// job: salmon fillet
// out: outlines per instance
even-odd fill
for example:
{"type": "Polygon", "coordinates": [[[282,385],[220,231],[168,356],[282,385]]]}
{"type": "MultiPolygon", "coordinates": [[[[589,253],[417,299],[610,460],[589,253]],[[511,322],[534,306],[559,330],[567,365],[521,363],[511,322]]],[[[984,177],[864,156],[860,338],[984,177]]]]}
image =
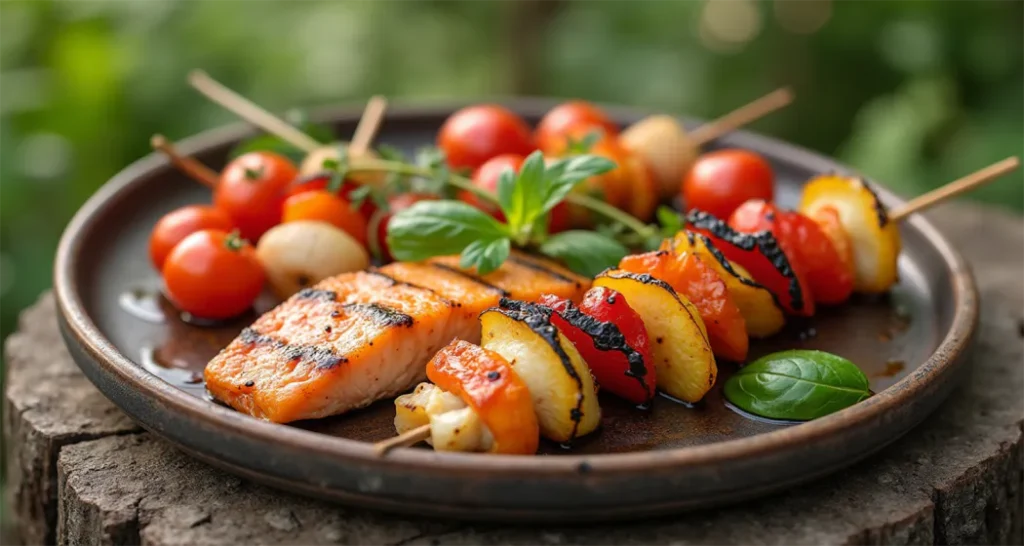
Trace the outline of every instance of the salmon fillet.
{"type": "Polygon", "coordinates": [[[380,269],[339,275],[300,292],[258,319],[209,362],[204,373],[207,389],[216,398],[255,417],[281,423],[340,414],[404,392],[425,379],[425,365],[438,350],[456,338],[477,342],[480,338],[479,314],[505,296],[534,302],[544,292],[579,301],[591,282],[547,261],[516,254],[498,270],[482,277],[458,269],[458,257],[441,258],[421,263],[394,263],[380,269]]]}

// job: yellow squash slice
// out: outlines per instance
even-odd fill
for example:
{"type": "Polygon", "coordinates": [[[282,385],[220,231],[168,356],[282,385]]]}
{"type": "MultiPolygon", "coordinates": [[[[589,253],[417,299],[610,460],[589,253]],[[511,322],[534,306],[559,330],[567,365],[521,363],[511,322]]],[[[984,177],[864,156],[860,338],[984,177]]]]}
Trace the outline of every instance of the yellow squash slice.
{"type": "Polygon", "coordinates": [[[499,354],[506,359],[526,385],[532,398],[542,436],[560,443],[569,443],[575,438],[591,433],[599,426],[600,412],[595,385],[588,367],[572,343],[550,323],[551,310],[534,304],[502,299],[501,308],[492,308],[481,314],[482,346],[499,354]]]}

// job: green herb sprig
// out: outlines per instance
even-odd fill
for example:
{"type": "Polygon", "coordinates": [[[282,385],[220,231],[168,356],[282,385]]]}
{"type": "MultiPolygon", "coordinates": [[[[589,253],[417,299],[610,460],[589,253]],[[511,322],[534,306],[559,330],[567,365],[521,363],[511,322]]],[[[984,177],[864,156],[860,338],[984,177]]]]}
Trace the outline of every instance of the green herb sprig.
{"type": "Polygon", "coordinates": [[[389,223],[388,243],[393,256],[398,260],[417,261],[439,255],[460,254],[460,265],[485,274],[498,268],[508,257],[512,247],[529,248],[562,261],[577,273],[592,275],[615,263],[628,253],[626,247],[610,236],[592,231],[571,231],[551,236],[547,231],[547,216],[554,207],[564,200],[575,185],[588,178],[612,170],[616,165],[606,158],[589,155],[571,157],[546,165],[541,152],[534,152],[524,162],[518,173],[506,169],[498,180],[496,200],[505,218],[504,223],[463,202],[446,200],[420,202],[394,216],[389,223]]]}

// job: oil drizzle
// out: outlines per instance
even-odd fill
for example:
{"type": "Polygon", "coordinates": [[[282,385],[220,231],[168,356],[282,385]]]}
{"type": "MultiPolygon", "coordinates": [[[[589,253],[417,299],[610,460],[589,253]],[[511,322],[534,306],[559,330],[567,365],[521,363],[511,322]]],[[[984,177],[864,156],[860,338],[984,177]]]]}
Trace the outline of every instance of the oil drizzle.
{"type": "Polygon", "coordinates": [[[193,386],[203,384],[203,378],[201,374],[195,371],[172,366],[162,362],[158,355],[158,351],[151,346],[146,345],[140,350],[140,365],[148,372],[174,385],[181,386],[193,386]]]}
{"type": "Polygon", "coordinates": [[[161,324],[165,322],[165,316],[161,306],[161,298],[163,297],[160,290],[137,287],[121,293],[118,297],[119,306],[126,312],[132,316],[141,320],[156,324],[161,324]]]}

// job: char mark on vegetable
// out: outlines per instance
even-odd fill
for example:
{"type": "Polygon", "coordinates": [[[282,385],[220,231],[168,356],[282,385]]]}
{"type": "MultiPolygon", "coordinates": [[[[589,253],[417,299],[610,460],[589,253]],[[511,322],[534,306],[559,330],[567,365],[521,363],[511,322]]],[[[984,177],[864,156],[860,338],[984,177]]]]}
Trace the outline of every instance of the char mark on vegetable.
{"type": "MultiPolygon", "coordinates": [[[[647,273],[640,274],[625,272],[614,272],[607,275],[612,278],[630,278],[642,283],[659,287],[663,289],[673,297],[690,317],[691,321],[695,323],[700,320],[699,316],[695,316],[688,305],[684,304],[683,301],[673,288],[665,282],[647,273]]],[[[706,344],[710,343],[706,335],[703,338],[706,344]]]]}
{"type": "MultiPolygon", "coordinates": [[[[643,380],[647,373],[642,354],[629,345],[617,325],[611,322],[604,322],[584,313],[569,301],[564,312],[559,313],[566,321],[590,336],[596,348],[602,351],[617,351],[623,353],[627,360],[628,364],[627,376],[637,379],[645,391],[647,387],[643,380]]],[[[614,303],[614,299],[610,295],[608,304],[614,303]]]]}
{"type": "Polygon", "coordinates": [[[871,195],[873,199],[875,212],[877,216],[879,227],[884,228],[889,221],[888,213],[885,207],[880,200],[876,191],[865,179],[861,178],[859,180],[861,184],[871,195]]]}
{"type": "Polygon", "coordinates": [[[509,292],[497,286],[490,284],[481,278],[454,267],[439,263],[433,262],[429,263],[433,267],[456,274],[501,295],[504,298],[511,295],[509,292]]]}
{"type": "MultiPolygon", "coordinates": [[[[555,353],[567,374],[574,380],[579,390],[583,391],[583,381],[576,371],[569,356],[563,349],[560,342],[558,329],[551,323],[552,309],[539,305],[503,297],[500,301],[498,311],[513,320],[522,322],[545,341],[555,353]]],[[[579,395],[576,407],[571,410],[570,417],[574,424],[568,444],[577,436],[579,426],[583,416],[582,409],[584,397],[579,395]]]]}
{"type": "Polygon", "coordinates": [[[804,301],[798,278],[777,240],[771,232],[765,231],[749,234],[737,232],[722,220],[712,215],[702,211],[695,210],[690,212],[687,219],[689,224],[699,229],[705,229],[713,235],[745,251],[758,251],[766,258],[775,270],[787,280],[792,309],[798,311],[804,308],[804,301]]]}

